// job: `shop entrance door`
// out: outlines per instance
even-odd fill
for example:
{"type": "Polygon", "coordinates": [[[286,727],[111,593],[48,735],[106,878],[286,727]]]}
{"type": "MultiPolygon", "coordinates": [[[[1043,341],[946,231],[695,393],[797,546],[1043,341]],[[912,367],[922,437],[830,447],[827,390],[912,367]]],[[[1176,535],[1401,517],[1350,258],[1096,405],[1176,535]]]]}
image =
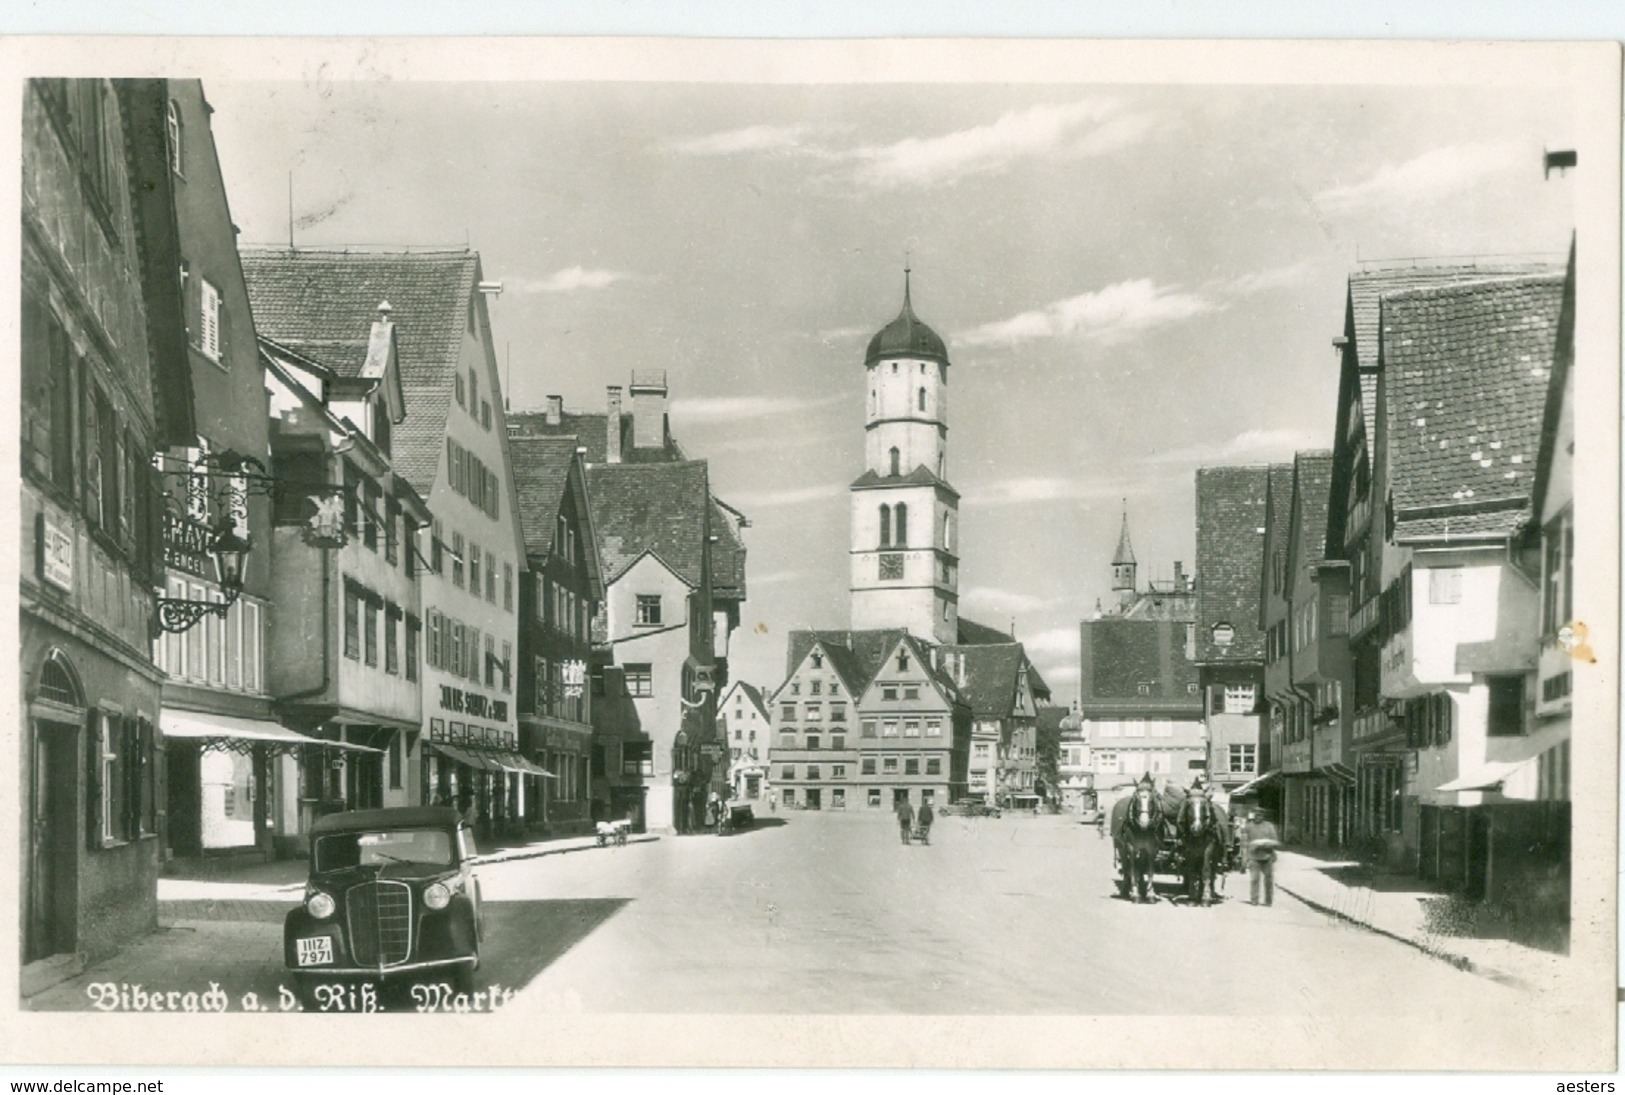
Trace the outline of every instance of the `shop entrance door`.
{"type": "Polygon", "coordinates": [[[806,808],[814,810],[821,810],[821,789],[815,788],[809,788],[806,792],[806,808]]]}
{"type": "Polygon", "coordinates": [[[31,774],[32,806],[30,821],[30,876],[24,946],[24,961],[33,961],[73,949],[75,911],[73,901],[76,848],[74,820],[75,766],[77,734],[75,726],[35,722],[34,770],[31,774]]]}

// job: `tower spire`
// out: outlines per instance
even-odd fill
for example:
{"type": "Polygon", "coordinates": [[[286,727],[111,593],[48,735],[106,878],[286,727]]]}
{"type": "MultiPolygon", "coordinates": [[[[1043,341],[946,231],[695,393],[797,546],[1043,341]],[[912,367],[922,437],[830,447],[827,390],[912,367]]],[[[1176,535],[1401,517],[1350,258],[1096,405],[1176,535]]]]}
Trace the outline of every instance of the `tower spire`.
{"type": "Polygon", "coordinates": [[[1119,541],[1112,562],[1112,590],[1118,594],[1120,610],[1126,608],[1133,599],[1137,590],[1137,565],[1131,542],[1125,498],[1123,516],[1119,541]]]}

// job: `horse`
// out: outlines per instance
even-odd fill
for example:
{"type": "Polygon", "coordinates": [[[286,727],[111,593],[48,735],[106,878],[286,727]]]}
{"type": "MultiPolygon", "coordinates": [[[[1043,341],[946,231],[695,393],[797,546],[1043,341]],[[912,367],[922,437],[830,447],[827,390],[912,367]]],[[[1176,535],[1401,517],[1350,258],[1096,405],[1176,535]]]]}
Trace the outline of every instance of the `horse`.
{"type": "Polygon", "coordinates": [[[1156,900],[1152,884],[1155,861],[1161,845],[1163,814],[1160,798],[1150,786],[1141,784],[1133,794],[1114,803],[1112,822],[1116,849],[1123,876],[1119,883],[1119,892],[1139,903],[1156,900]]]}
{"type": "Polygon", "coordinates": [[[1224,845],[1227,826],[1221,810],[1201,794],[1188,796],[1179,810],[1178,825],[1183,880],[1187,898],[1191,904],[1206,905],[1216,898],[1214,883],[1216,870],[1226,853],[1224,845]]]}

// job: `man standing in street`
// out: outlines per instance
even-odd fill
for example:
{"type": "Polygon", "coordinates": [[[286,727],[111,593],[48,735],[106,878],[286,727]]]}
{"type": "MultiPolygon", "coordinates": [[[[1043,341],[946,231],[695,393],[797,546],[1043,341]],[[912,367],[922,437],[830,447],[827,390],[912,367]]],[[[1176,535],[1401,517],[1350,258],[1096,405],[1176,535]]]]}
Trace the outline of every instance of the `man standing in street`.
{"type": "Polygon", "coordinates": [[[1274,883],[1273,872],[1277,849],[1280,843],[1277,831],[1273,824],[1265,819],[1262,811],[1255,809],[1248,814],[1247,844],[1250,878],[1250,904],[1257,906],[1261,881],[1264,893],[1264,903],[1267,907],[1273,904],[1274,883]]]}
{"type": "Polygon", "coordinates": [[[929,844],[929,836],[931,827],[934,820],[934,815],[931,804],[927,801],[922,803],[918,816],[919,831],[922,844],[929,844]]]}
{"type": "Polygon", "coordinates": [[[899,800],[896,811],[902,843],[906,845],[911,842],[911,833],[914,817],[913,810],[906,796],[899,800]]]}

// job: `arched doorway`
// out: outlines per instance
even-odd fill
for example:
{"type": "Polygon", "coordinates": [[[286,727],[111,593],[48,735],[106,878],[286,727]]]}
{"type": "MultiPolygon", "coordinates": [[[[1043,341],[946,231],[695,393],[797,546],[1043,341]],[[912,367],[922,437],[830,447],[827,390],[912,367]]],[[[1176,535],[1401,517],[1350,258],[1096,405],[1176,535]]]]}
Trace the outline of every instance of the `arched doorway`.
{"type": "Polygon", "coordinates": [[[74,949],[76,932],[77,806],[79,732],[86,719],[84,692],[70,659],[58,648],[50,648],[43,657],[28,694],[30,747],[27,792],[28,856],[24,919],[24,962],[32,961],[74,949]]]}

